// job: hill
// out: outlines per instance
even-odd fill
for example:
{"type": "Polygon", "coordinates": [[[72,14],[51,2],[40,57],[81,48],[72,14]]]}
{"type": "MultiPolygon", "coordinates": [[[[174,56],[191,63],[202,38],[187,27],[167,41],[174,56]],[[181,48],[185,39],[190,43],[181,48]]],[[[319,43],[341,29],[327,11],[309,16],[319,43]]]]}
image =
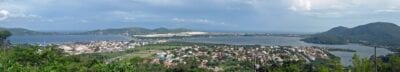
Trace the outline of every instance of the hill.
{"type": "Polygon", "coordinates": [[[58,34],[60,33],[52,32],[40,32],[27,29],[21,28],[4,28],[0,27],[0,31],[6,31],[12,34],[13,35],[18,35],[16,36],[21,35],[53,35],[58,34]]]}
{"type": "Polygon", "coordinates": [[[40,32],[27,29],[21,28],[4,28],[9,31],[14,35],[57,35],[62,33],[52,32],[40,32]]]}
{"type": "Polygon", "coordinates": [[[24,35],[136,35],[147,34],[164,33],[174,33],[185,32],[192,31],[192,30],[180,28],[174,29],[161,28],[153,29],[149,29],[137,27],[132,27],[130,28],[109,29],[97,30],[82,32],[75,32],[71,33],[61,32],[43,32],[35,31],[27,29],[21,28],[0,28],[0,30],[5,30],[9,31],[13,35],[19,36],[24,35]]]}
{"type": "Polygon", "coordinates": [[[383,22],[373,22],[375,23],[370,23],[365,25],[361,25],[353,28],[348,28],[340,26],[338,27],[333,28],[328,31],[321,33],[316,34],[301,40],[303,41],[311,43],[324,44],[341,44],[354,43],[358,43],[366,45],[375,46],[394,47],[400,47],[400,27],[397,25],[393,23],[383,22]]]}
{"type": "Polygon", "coordinates": [[[99,35],[137,35],[150,34],[167,33],[174,33],[185,32],[194,31],[192,30],[180,28],[176,29],[159,28],[155,29],[149,29],[137,27],[132,27],[130,28],[126,28],[112,29],[96,30],[86,32],[78,33],[76,34],[82,34],[99,35]]]}

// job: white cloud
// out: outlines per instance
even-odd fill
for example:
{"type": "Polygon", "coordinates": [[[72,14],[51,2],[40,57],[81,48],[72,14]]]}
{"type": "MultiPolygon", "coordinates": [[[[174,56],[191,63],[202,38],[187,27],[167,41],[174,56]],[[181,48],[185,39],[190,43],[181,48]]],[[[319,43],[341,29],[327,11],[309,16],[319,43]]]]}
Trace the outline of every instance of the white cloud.
{"type": "Polygon", "coordinates": [[[291,10],[298,11],[308,11],[324,9],[340,9],[338,10],[342,9],[351,8],[354,4],[352,0],[292,0],[292,2],[290,8],[291,10]]]}
{"type": "Polygon", "coordinates": [[[82,23],[88,23],[89,21],[84,19],[79,21],[82,23]]]}
{"type": "Polygon", "coordinates": [[[184,4],[184,0],[131,0],[135,2],[140,2],[152,5],[163,6],[179,5],[183,5],[184,4]]]}
{"type": "Polygon", "coordinates": [[[171,20],[178,22],[187,22],[185,21],[187,20],[178,18],[174,18],[171,20]]]}
{"type": "Polygon", "coordinates": [[[9,15],[9,12],[6,10],[0,10],[0,21],[7,19],[9,15]]]}
{"type": "Polygon", "coordinates": [[[400,9],[388,9],[386,10],[377,10],[374,12],[381,13],[385,12],[388,13],[395,13],[400,12],[400,9]]]}
{"type": "Polygon", "coordinates": [[[311,1],[309,0],[295,0],[290,8],[291,10],[296,11],[303,10],[307,11],[311,10],[312,4],[311,6],[311,1]]]}
{"type": "Polygon", "coordinates": [[[320,16],[324,16],[329,17],[329,15],[333,15],[330,17],[337,17],[349,15],[354,14],[367,14],[378,13],[387,12],[396,13],[400,13],[400,4],[400,0],[292,0],[292,2],[289,9],[295,12],[298,12],[305,15],[320,16]]]}
{"type": "Polygon", "coordinates": [[[182,23],[190,23],[203,24],[218,25],[226,25],[226,23],[224,22],[219,22],[213,21],[206,19],[190,19],[176,18],[172,18],[171,20],[175,22],[182,23]]]}
{"type": "Polygon", "coordinates": [[[124,22],[132,22],[144,20],[149,19],[161,18],[159,17],[162,17],[156,14],[143,12],[141,11],[130,11],[114,10],[116,11],[112,11],[106,12],[108,13],[104,15],[108,17],[107,18],[106,20],[118,20],[124,22]]]}
{"type": "Polygon", "coordinates": [[[400,3],[400,0],[292,0],[290,5],[289,3],[289,9],[295,12],[306,15],[322,17],[338,17],[345,16],[353,14],[367,14],[385,12],[400,12],[400,5],[397,3],[400,3]]]}

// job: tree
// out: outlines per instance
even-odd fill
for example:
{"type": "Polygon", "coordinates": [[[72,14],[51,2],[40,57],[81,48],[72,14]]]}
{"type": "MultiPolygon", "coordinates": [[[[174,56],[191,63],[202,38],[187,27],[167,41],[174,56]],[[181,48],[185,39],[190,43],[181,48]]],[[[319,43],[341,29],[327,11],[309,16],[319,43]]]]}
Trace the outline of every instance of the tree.
{"type": "Polygon", "coordinates": [[[11,32],[10,32],[6,30],[2,30],[1,32],[0,30],[0,42],[1,40],[0,44],[3,45],[6,43],[7,39],[7,38],[11,36],[11,32]]]}
{"type": "Polygon", "coordinates": [[[393,72],[400,71],[400,57],[396,55],[392,55],[388,57],[391,57],[389,59],[389,63],[391,72],[393,72]]]}
{"type": "Polygon", "coordinates": [[[325,66],[319,66],[318,72],[330,72],[329,68],[325,66]]]}
{"type": "Polygon", "coordinates": [[[353,59],[353,67],[352,68],[354,69],[351,69],[355,72],[370,72],[375,71],[372,69],[374,69],[372,61],[366,58],[362,58],[361,61],[359,57],[357,54],[354,54],[353,59]]]}
{"type": "Polygon", "coordinates": [[[333,59],[331,63],[333,64],[333,68],[334,72],[343,72],[344,71],[343,66],[340,62],[340,59],[333,59]]]}
{"type": "Polygon", "coordinates": [[[362,61],[362,71],[365,72],[371,72],[376,71],[374,69],[373,62],[370,60],[366,58],[364,58],[360,61],[362,61]]]}
{"type": "Polygon", "coordinates": [[[10,35],[11,37],[11,32],[10,32],[6,30],[0,30],[0,40],[4,40],[8,38],[10,35]]]}
{"type": "Polygon", "coordinates": [[[361,67],[361,65],[359,57],[357,54],[354,54],[352,58],[353,61],[351,62],[353,63],[352,68],[354,69],[351,69],[355,72],[362,72],[361,67]]]}

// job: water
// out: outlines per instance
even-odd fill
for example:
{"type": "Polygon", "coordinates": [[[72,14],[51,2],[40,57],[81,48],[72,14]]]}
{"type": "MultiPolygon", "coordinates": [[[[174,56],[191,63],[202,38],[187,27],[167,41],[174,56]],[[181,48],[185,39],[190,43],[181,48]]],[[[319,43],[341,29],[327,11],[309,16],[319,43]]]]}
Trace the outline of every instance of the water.
{"type": "Polygon", "coordinates": [[[58,44],[65,43],[82,42],[98,41],[109,40],[123,41],[127,41],[130,39],[128,38],[123,36],[115,35],[41,35],[37,36],[12,36],[8,39],[14,44],[48,44],[58,44]]]}
{"type": "MultiPolygon", "coordinates": [[[[374,48],[357,44],[339,45],[328,45],[316,44],[306,43],[302,41],[299,40],[302,38],[296,37],[287,37],[267,36],[228,36],[226,37],[209,37],[211,38],[205,37],[199,37],[195,38],[183,39],[175,40],[177,41],[194,42],[211,43],[226,44],[245,45],[253,45],[257,44],[258,45],[272,45],[291,46],[311,46],[328,47],[332,48],[349,49],[356,50],[356,52],[351,52],[335,51],[330,51],[332,54],[341,58],[341,61],[343,65],[347,66],[352,64],[351,59],[352,61],[352,56],[356,53],[361,57],[366,58],[370,57],[374,52],[374,48]]],[[[386,55],[394,52],[392,52],[386,49],[382,48],[378,48],[377,50],[377,54],[380,55],[386,55]]]]}

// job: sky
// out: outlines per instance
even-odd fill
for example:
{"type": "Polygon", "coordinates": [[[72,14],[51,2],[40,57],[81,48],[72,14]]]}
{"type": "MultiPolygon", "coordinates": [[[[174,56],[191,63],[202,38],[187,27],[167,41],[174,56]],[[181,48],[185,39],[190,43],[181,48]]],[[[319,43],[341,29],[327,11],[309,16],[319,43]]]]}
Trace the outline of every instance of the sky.
{"type": "Polygon", "coordinates": [[[167,28],[187,28],[196,30],[211,31],[246,31],[269,32],[322,32],[338,26],[352,27],[373,22],[390,22],[400,24],[400,0],[0,0],[0,27],[15,28],[25,28],[33,30],[46,31],[75,31],[90,30],[112,28],[137,27],[152,28],[166,27],[167,28]]]}

